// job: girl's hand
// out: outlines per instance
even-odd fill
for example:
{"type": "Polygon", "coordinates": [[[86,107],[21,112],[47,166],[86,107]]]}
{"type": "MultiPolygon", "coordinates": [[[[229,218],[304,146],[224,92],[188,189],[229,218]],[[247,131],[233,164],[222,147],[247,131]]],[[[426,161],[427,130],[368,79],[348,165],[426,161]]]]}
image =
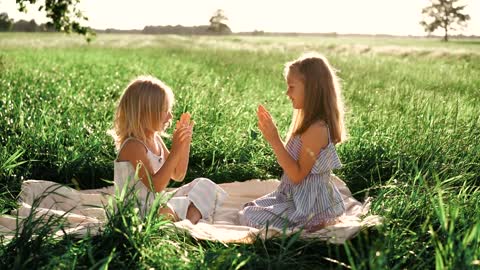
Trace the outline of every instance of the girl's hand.
{"type": "Polygon", "coordinates": [[[188,125],[192,125],[193,127],[193,121],[191,121],[191,116],[187,111],[186,113],[182,113],[182,114],[179,121],[176,122],[176,128],[179,128],[181,126],[188,125]]]}
{"type": "Polygon", "coordinates": [[[258,126],[260,130],[265,138],[271,145],[277,141],[281,141],[278,132],[278,130],[269,112],[261,105],[259,105],[258,108],[257,112],[258,122],[258,126]]]}
{"type": "Polygon", "coordinates": [[[180,120],[176,122],[176,128],[173,135],[172,146],[172,151],[174,147],[175,148],[179,150],[184,150],[189,149],[191,142],[192,139],[194,122],[189,118],[191,118],[189,113],[183,113],[181,116],[180,120]]]}
{"type": "Polygon", "coordinates": [[[172,146],[172,152],[181,151],[189,148],[192,136],[192,129],[191,127],[183,126],[185,127],[176,128],[174,132],[173,131],[172,146]]]}

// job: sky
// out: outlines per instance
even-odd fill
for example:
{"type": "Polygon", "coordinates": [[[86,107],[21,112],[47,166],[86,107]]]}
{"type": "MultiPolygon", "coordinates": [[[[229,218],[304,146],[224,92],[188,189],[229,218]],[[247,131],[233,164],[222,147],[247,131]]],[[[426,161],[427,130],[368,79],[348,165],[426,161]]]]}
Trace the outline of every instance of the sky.
{"type": "MultiPolygon", "coordinates": [[[[379,34],[402,35],[426,35],[419,22],[422,18],[421,9],[429,4],[429,0],[277,0],[129,0],[81,0],[79,7],[89,19],[85,24],[95,29],[115,28],[120,29],[142,29],[148,25],[178,25],[191,26],[208,24],[210,18],[217,9],[223,9],[229,20],[228,24],[233,32],[240,32],[258,30],[269,32],[308,32],[325,33],[336,32],[342,34],[379,34]]],[[[38,24],[46,21],[45,15],[37,10],[36,6],[29,6],[27,15],[18,11],[15,0],[0,0],[0,12],[7,12],[10,18],[17,20],[22,19],[29,20],[34,19],[38,24]]],[[[467,5],[465,12],[471,16],[468,26],[460,32],[466,35],[480,35],[480,0],[463,0],[463,4],[467,5]]],[[[441,36],[442,32],[434,32],[441,36]]]]}

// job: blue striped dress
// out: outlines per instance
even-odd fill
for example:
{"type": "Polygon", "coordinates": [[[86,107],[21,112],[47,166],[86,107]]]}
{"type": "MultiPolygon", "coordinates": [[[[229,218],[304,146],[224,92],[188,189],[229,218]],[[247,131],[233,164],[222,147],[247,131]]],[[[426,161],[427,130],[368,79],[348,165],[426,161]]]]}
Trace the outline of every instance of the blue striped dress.
{"type": "MultiPolygon", "coordinates": [[[[298,228],[304,228],[307,230],[314,230],[317,225],[334,221],[339,216],[345,212],[345,207],[341,195],[330,179],[333,169],[341,168],[341,164],[334,145],[329,137],[329,141],[327,146],[320,151],[310,172],[300,183],[295,185],[285,173],[281,176],[281,182],[277,190],[246,204],[243,210],[243,218],[246,225],[253,227],[261,228],[267,226],[282,230],[285,227],[289,229],[298,228]]],[[[288,153],[296,160],[298,160],[302,144],[299,134],[290,139],[286,146],[288,153]]]]}

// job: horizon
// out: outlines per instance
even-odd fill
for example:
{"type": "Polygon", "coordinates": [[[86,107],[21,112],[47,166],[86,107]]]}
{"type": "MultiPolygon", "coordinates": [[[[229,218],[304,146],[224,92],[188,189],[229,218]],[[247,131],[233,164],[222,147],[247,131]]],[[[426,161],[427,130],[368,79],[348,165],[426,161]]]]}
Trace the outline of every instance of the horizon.
{"type": "MultiPolygon", "coordinates": [[[[271,33],[327,33],[368,35],[423,36],[427,35],[419,23],[422,18],[421,10],[429,4],[429,0],[415,1],[408,0],[404,2],[393,0],[368,0],[361,3],[354,0],[342,0],[333,2],[305,0],[298,0],[294,4],[283,1],[266,0],[257,3],[253,0],[246,0],[241,3],[233,1],[210,0],[206,1],[182,0],[167,4],[162,1],[146,0],[137,1],[133,3],[126,1],[104,0],[100,2],[92,0],[82,0],[78,6],[89,19],[85,25],[97,30],[115,29],[122,30],[141,30],[146,26],[154,26],[181,25],[186,27],[208,25],[210,18],[217,9],[223,9],[229,20],[227,24],[234,33],[260,31],[271,33]],[[115,5],[115,9],[110,8],[115,5]]],[[[45,14],[37,11],[39,4],[27,5],[27,14],[18,11],[16,1],[0,1],[0,12],[5,12],[16,21],[34,19],[38,25],[47,21],[45,14]]],[[[452,31],[450,35],[480,36],[480,1],[466,0],[461,2],[467,5],[464,12],[471,17],[466,28],[461,31],[452,31]]],[[[432,35],[443,35],[442,31],[436,30],[432,35]]]]}

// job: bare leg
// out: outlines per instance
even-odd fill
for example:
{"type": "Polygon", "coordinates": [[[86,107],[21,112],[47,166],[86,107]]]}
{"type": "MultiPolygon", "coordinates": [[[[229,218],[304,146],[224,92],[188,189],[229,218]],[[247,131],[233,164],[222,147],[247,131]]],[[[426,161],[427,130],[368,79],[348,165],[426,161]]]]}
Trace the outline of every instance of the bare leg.
{"type": "Polygon", "coordinates": [[[176,214],[170,207],[166,206],[167,207],[162,208],[159,210],[159,214],[162,215],[166,216],[166,218],[174,222],[179,220],[178,216],[176,214]]]}
{"type": "Polygon", "coordinates": [[[197,224],[198,222],[202,217],[201,213],[200,212],[197,208],[193,203],[191,203],[188,208],[186,216],[188,220],[189,220],[193,223],[191,224],[197,224]]]}

